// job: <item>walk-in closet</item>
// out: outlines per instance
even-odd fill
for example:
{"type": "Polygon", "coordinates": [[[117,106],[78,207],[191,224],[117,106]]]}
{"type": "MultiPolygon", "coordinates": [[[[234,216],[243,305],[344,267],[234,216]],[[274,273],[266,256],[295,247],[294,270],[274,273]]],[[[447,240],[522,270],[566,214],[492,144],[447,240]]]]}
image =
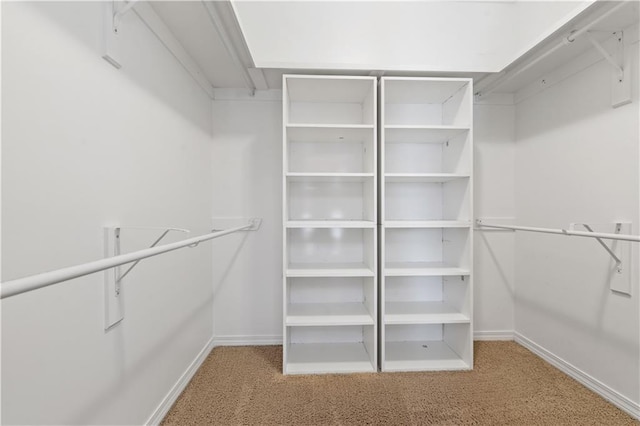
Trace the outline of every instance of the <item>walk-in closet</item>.
{"type": "Polygon", "coordinates": [[[10,425],[373,425],[534,425],[631,425],[640,423],[640,2],[596,0],[540,1],[527,0],[319,1],[183,0],[26,1],[1,3],[0,318],[0,423],[10,425]]]}

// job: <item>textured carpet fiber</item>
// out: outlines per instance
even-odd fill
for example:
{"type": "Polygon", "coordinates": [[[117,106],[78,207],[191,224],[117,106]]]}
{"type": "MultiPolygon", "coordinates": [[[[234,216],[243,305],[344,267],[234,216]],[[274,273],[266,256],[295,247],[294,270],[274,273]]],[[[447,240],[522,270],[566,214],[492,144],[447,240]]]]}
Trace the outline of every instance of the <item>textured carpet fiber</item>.
{"type": "Polygon", "coordinates": [[[164,420],[163,425],[365,425],[639,425],[632,418],[514,342],[475,342],[475,370],[467,372],[383,373],[365,374],[300,376],[282,376],[281,371],[282,348],[278,346],[244,347],[220,347],[213,350],[164,420]]]}

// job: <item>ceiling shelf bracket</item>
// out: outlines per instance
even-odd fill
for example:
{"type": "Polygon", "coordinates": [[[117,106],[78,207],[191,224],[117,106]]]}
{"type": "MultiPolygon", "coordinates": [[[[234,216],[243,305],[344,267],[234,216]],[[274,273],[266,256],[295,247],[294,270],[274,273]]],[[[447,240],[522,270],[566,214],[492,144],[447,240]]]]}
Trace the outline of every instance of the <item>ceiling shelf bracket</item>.
{"type": "Polygon", "coordinates": [[[630,69],[629,55],[625,55],[624,34],[621,30],[613,33],[615,40],[615,52],[613,55],[608,52],[603,45],[599,42],[587,31],[586,37],[594,47],[603,57],[612,68],[611,85],[612,83],[612,107],[615,108],[631,103],[631,85],[629,73],[624,71],[630,69]]]}
{"type": "MultiPolygon", "coordinates": [[[[620,275],[622,272],[622,261],[606,243],[604,243],[602,239],[596,236],[594,236],[598,243],[606,250],[616,263],[616,272],[620,275]]],[[[621,232],[621,228],[622,224],[620,223],[616,223],[615,229],[614,233],[618,234],[621,232]]],[[[581,225],[588,231],[593,233],[594,231],[590,225],[586,224],[581,225]]]]}
{"type": "MultiPolygon", "coordinates": [[[[113,32],[117,34],[119,25],[122,19],[127,13],[133,9],[139,0],[125,0],[124,4],[120,8],[116,10],[115,6],[112,8],[114,9],[112,23],[113,28],[113,32]]],[[[113,3],[116,4],[116,0],[114,0],[113,3]]]]}

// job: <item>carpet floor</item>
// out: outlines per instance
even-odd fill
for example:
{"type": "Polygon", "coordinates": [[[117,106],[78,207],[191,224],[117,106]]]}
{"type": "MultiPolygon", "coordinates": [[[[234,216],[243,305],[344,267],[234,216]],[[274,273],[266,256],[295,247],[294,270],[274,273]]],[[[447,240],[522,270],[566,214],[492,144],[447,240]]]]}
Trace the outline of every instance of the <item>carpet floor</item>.
{"type": "Polygon", "coordinates": [[[164,425],[548,425],[636,425],[640,424],[625,413],[514,342],[476,342],[474,371],[459,372],[376,373],[368,374],[287,376],[281,374],[281,346],[220,347],[213,350],[163,421],[164,425]]]}

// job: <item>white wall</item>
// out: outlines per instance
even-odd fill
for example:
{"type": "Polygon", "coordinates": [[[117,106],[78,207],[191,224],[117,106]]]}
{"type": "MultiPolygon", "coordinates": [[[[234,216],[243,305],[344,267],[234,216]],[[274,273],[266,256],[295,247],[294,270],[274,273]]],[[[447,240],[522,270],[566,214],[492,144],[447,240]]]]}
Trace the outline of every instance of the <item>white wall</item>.
{"type": "MultiPolygon", "coordinates": [[[[474,105],[474,203],[475,217],[484,219],[499,218],[513,218],[515,214],[514,170],[515,156],[515,109],[512,96],[497,95],[480,104],[474,105]]],[[[476,230],[474,241],[474,329],[476,338],[494,339],[499,338],[509,339],[513,336],[514,324],[514,234],[509,232],[486,230],[476,230]]]]}
{"type": "MultiPolygon", "coordinates": [[[[633,86],[633,103],[616,109],[610,106],[611,67],[602,60],[517,105],[516,112],[516,211],[519,224],[540,227],[565,228],[572,222],[600,224],[618,220],[632,222],[634,235],[640,230],[638,55],[638,43],[631,49],[633,64],[631,79],[633,86]]],[[[624,266],[632,270],[632,297],[609,291],[607,280],[610,258],[595,240],[519,232],[516,238],[516,332],[541,348],[564,360],[587,375],[631,401],[640,413],[640,352],[639,348],[640,318],[638,263],[639,245],[633,244],[633,262],[624,266]]]]}
{"type": "Polygon", "coordinates": [[[276,96],[276,100],[218,100],[213,102],[213,201],[213,217],[259,217],[264,220],[259,231],[236,236],[226,241],[214,242],[214,333],[216,344],[271,343],[281,343],[282,333],[282,101],[276,96]]]}
{"type": "MultiPolygon", "coordinates": [[[[97,259],[103,257],[102,227],[108,224],[190,228],[195,236],[210,229],[211,196],[211,103],[198,86],[133,13],[127,16],[123,25],[122,69],[118,71],[100,57],[101,4],[96,2],[40,3],[2,3],[2,250],[2,281],[97,259]]],[[[195,250],[182,250],[141,262],[124,281],[125,317],[121,324],[106,334],[103,327],[103,276],[99,273],[2,301],[2,423],[9,424],[144,424],[174,384],[208,342],[212,333],[211,247],[203,243],[195,250]]],[[[154,240],[158,232],[123,230],[123,251],[142,249],[154,240]]],[[[170,236],[174,242],[183,235],[170,236]]]]}

